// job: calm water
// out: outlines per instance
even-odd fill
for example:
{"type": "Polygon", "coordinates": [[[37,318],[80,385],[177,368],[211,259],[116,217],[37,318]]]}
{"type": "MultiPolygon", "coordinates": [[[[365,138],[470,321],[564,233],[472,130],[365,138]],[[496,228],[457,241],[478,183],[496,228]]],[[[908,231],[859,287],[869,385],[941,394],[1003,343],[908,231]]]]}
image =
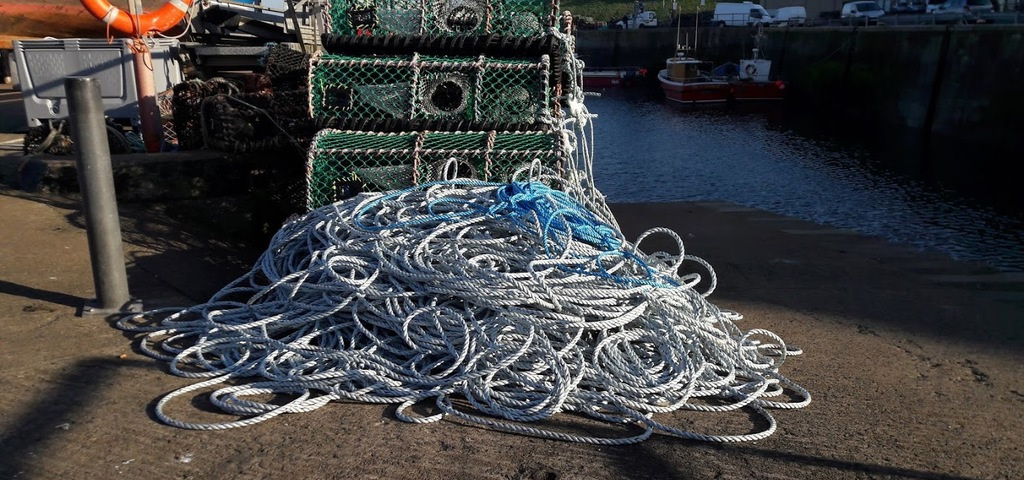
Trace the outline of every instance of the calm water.
{"type": "Polygon", "coordinates": [[[1024,216],[1012,208],[1000,210],[935,183],[913,178],[891,163],[893,153],[881,152],[857,141],[799,127],[779,109],[736,112],[719,109],[685,110],[641,94],[606,91],[599,97],[587,97],[588,110],[599,115],[595,122],[595,175],[598,188],[613,202],[726,201],[866,234],[880,236],[899,243],[945,252],[955,258],[985,262],[1005,271],[1024,271],[1024,216]]]}

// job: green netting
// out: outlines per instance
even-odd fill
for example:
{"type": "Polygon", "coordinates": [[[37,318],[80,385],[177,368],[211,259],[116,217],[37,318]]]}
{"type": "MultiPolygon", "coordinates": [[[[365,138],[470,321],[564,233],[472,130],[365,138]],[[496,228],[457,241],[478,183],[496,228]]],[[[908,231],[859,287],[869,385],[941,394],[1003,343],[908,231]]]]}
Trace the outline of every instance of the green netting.
{"type": "Polygon", "coordinates": [[[307,167],[307,192],[308,208],[314,209],[346,197],[357,191],[384,191],[404,188],[454,176],[506,183],[516,170],[538,159],[543,165],[559,170],[563,164],[564,153],[560,133],[542,132],[431,132],[387,133],[344,131],[327,129],[317,134],[310,148],[307,167]]]}
{"type": "Polygon", "coordinates": [[[525,124],[552,123],[552,96],[549,91],[550,65],[548,55],[535,60],[476,57],[435,57],[418,55],[378,57],[364,57],[321,54],[313,59],[310,80],[310,110],[314,117],[322,119],[382,120],[392,119],[513,123],[525,124]]]}
{"type": "Polygon", "coordinates": [[[331,0],[328,7],[329,23],[332,33],[340,35],[370,34],[377,35],[432,35],[447,36],[492,34],[521,37],[543,35],[557,22],[558,0],[331,0]]]}

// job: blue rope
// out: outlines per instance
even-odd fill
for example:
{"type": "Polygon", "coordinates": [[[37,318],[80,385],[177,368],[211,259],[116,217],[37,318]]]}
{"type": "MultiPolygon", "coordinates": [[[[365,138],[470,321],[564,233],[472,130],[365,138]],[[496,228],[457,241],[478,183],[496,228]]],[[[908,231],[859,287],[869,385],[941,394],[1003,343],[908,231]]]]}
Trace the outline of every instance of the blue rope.
{"type": "Polygon", "coordinates": [[[515,182],[504,184],[465,179],[436,181],[386,194],[368,203],[355,213],[356,226],[367,231],[377,232],[430,223],[456,222],[471,217],[483,215],[504,220],[538,236],[550,257],[552,248],[563,250],[571,240],[588,244],[601,251],[595,259],[600,271],[585,270],[581,268],[560,267],[570,272],[607,278],[618,283],[637,285],[649,285],[665,288],[681,285],[677,281],[658,272],[635,253],[622,249],[623,241],[618,231],[565,192],[553,189],[539,182],[515,182]],[[429,215],[386,225],[371,225],[364,223],[365,214],[382,204],[414,191],[440,184],[477,187],[497,187],[494,204],[484,205],[451,197],[443,197],[430,202],[425,206],[429,215]],[[610,257],[621,257],[635,264],[647,273],[645,278],[628,277],[609,273],[600,260],[610,257]],[[534,231],[534,217],[543,229],[539,232],[534,231]]]}
{"type": "Polygon", "coordinates": [[[514,219],[526,218],[532,213],[544,227],[541,237],[545,242],[545,249],[552,232],[581,241],[604,250],[620,249],[622,243],[615,229],[603,222],[595,215],[574,199],[563,192],[552,189],[539,182],[512,182],[498,189],[496,195],[497,203],[489,210],[496,215],[505,212],[514,219]]]}

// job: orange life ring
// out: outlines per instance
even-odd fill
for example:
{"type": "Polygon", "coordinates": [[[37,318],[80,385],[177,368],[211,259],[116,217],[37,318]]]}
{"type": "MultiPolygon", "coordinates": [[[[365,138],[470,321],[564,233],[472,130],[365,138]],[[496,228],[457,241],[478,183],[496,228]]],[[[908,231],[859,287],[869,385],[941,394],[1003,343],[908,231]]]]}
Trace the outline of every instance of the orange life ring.
{"type": "Polygon", "coordinates": [[[160,8],[154,11],[137,16],[113,6],[106,0],[80,0],[83,6],[96,18],[106,23],[109,27],[126,34],[142,36],[147,34],[163,32],[172,28],[181,21],[192,4],[194,0],[170,0],[160,8]]]}

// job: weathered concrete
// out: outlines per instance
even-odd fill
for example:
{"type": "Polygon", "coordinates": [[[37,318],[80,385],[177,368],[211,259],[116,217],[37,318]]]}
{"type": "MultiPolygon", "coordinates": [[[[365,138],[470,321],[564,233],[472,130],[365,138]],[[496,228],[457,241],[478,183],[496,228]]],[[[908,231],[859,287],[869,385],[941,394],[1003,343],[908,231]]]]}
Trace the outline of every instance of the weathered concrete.
{"type": "MultiPolygon", "coordinates": [[[[608,66],[640,66],[656,72],[664,67],[665,59],[673,55],[676,48],[677,30],[668,28],[637,30],[580,30],[577,34],[577,49],[579,56],[589,66],[601,67],[608,66]]],[[[697,53],[703,58],[716,63],[735,61],[742,56],[748,55],[753,44],[750,30],[743,28],[680,28],[679,33],[679,43],[687,43],[687,37],[692,47],[696,41],[697,53]]]]}
{"type": "MultiPolygon", "coordinates": [[[[0,192],[0,399],[0,477],[16,479],[172,478],[407,479],[743,479],[760,478],[1013,479],[1024,461],[1018,433],[1024,430],[1024,388],[1023,281],[988,269],[755,210],[724,203],[619,205],[614,208],[631,238],[648,226],[664,225],[683,233],[688,252],[708,259],[718,270],[720,287],[709,300],[745,314],[741,328],[768,328],[807,353],[788,360],[782,371],[812,392],[816,399],[807,409],[775,412],[782,428],[768,440],[739,445],[705,445],[658,435],[639,445],[619,447],[570,444],[500,433],[452,421],[416,426],[395,421],[392,409],[378,405],[335,403],[311,413],[286,415],[249,428],[212,432],[187,431],[161,425],[150,413],[155,400],[171,390],[195,382],[168,374],[165,366],[139,353],[133,336],[123,334],[100,319],[74,317],[76,307],[93,294],[84,232],[75,197],[0,192]]],[[[124,204],[121,211],[131,290],[151,307],[200,303],[251,263],[257,253],[220,240],[219,234],[160,204],[124,204]]],[[[747,415],[679,413],[661,418],[673,425],[708,432],[751,428],[747,415]]],[[[221,420],[200,396],[171,404],[172,414],[191,418],[221,420]]],[[[563,414],[547,426],[592,434],[618,435],[623,432],[580,424],[563,414]]]]}
{"type": "Polygon", "coordinates": [[[25,132],[28,128],[24,106],[21,92],[13,90],[11,85],[0,84],[0,132],[25,132]]]}
{"type": "Polygon", "coordinates": [[[918,27],[791,29],[770,32],[764,49],[768,58],[775,59],[774,72],[791,83],[795,100],[842,110],[857,119],[877,125],[953,137],[981,145],[988,144],[1024,152],[1024,139],[1019,135],[1020,113],[1024,108],[1024,96],[1018,92],[1024,81],[1024,26],[924,26],[918,27]]]}
{"type": "MultiPolygon", "coordinates": [[[[250,171],[252,163],[214,151],[196,150],[197,151],[150,154],[143,153],[115,155],[111,156],[118,199],[122,201],[144,201],[210,197],[215,196],[235,195],[247,191],[250,171]]],[[[76,193],[79,189],[74,156],[36,155],[0,155],[0,184],[28,191],[40,190],[52,193],[76,193]]]]}

